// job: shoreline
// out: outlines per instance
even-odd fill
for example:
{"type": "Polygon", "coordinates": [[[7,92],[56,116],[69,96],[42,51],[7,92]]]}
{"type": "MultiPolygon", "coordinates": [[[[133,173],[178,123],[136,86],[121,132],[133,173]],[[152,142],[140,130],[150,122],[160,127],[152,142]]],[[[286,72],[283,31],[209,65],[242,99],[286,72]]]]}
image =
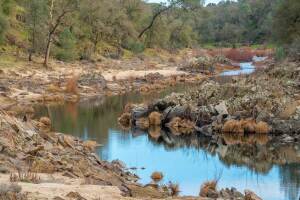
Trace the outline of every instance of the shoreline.
{"type": "MultiPolygon", "coordinates": [[[[34,182],[36,177],[42,177],[40,181],[45,181],[44,174],[39,173],[53,174],[52,178],[61,175],[74,179],[78,178],[85,184],[117,186],[118,189],[109,187],[107,194],[111,194],[110,189],[114,191],[117,199],[123,198],[118,191],[122,191],[122,195],[140,198],[148,197],[157,198],[169,198],[172,188],[154,185],[143,185],[136,183],[138,177],[125,170],[124,166],[118,162],[109,163],[101,160],[93,153],[96,143],[92,141],[83,141],[77,138],[67,135],[50,131],[51,121],[46,118],[42,118],[38,121],[31,119],[34,110],[30,105],[35,105],[39,102],[60,102],[62,103],[66,101],[76,102],[80,99],[101,98],[105,96],[116,95],[130,91],[137,91],[143,93],[160,90],[165,88],[164,84],[171,86],[175,84],[186,83],[195,83],[200,84],[206,81],[210,74],[202,75],[184,73],[175,76],[172,74],[167,78],[158,73],[151,73],[144,77],[139,77],[122,80],[118,80],[112,76],[113,82],[117,82],[125,87],[121,88],[103,79],[102,72],[97,70],[87,71],[80,75],[81,78],[74,76],[76,69],[70,74],[61,73],[68,68],[64,68],[57,71],[53,70],[30,71],[23,74],[14,72],[13,70],[2,71],[2,81],[10,83],[9,87],[3,87],[1,100],[2,106],[7,112],[1,111],[2,128],[4,128],[1,137],[1,151],[5,153],[4,162],[8,168],[1,170],[6,174],[11,172],[10,179],[16,176],[16,182],[24,182],[21,178],[29,178],[25,182],[34,182]],[[104,85],[111,91],[107,92],[102,88],[99,93],[95,93],[95,88],[98,89],[104,85]],[[65,94],[69,83],[73,93],[65,94]],[[21,141],[21,146],[15,149],[15,140],[21,141]],[[78,159],[82,159],[81,168],[76,168],[78,159]],[[65,154],[69,154],[67,162],[60,159],[66,159],[65,154]],[[19,87],[27,87],[27,91],[17,88],[19,87]],[[18,164],[11,162],[10,158],[15,159],[18,164]],[[37,88],[42,87],[38,90],[41,94],[37,96],[37,88]],[[72,80],[76,82],[75,86],[71,84],[72,80]],[[137,85],[132,85],[132,81],[138,83],[137,85]],[[83,84],[94,85],[93,87],[87,86],[83,84]],[[30,77],[35,79],[29,81],[30,77]],[[12,137],[14,140],[7,140],[12,137]],[[62,79],[67,81],[62,83],[62,79]],[[16,100],[11,102],[11,98],[16,100]],[[21,118],[16,118],[16,116],[21,116],[21,118]],[[67,82],[71,79],[71,83],[67,82]],[[90,169],[87,173],[86,169],[90,169]],[[5,77],[9,74],[10,77],[5,77]]],[[[223,193],[237,199],[241,198],[244,194],[232,192],[228,189],[223,193]]],[[[218,74],[227,69],[236,69],[230,66],[225,69],[216,68],[218,74]]],[[[66,180],[59,179],[64,185],[68,185],[66,180]]],[[[214,195],[223,195],[218,191],[214,191],[214,195]]],[[[176,199],[183,199],[187,197],[173,197],[176,199]]],[[[31,195],[35,195],[36,191],[31,191],[31,195]]],[[[104,196],[107,191],[103,188],[104,196]]],[[[82,195],[87,195],[86,190],[82,195]]],[[[55,181],[56,178],[47,181],[55,181]]],[[[26,193],[26,184],[24,187],[26,193]]],[[[192,197],[197,199],[200,197],[192,197]]]]}

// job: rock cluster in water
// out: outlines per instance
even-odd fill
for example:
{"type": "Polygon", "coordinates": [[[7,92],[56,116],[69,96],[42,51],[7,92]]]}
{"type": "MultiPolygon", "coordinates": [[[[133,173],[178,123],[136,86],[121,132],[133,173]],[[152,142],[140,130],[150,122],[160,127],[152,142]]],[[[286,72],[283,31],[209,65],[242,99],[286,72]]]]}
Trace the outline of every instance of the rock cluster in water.
{"type": "MultiPolygon", "coordinates": [[[[193,134],[201,134],[212,137],[214,135],[227,133],[236,135],[255,134],[269,134],[275,136],[285,136],[284,142],[295,142],[299,141],[300,129],[300,72],[299,63],[289,62],[279,64],[269,63],[269,67],[252,75],[244,77],[235,77],[231,80],[222,84],[216,80],[210,80],[204,81],[195,91],[189,91],[184,94],[174,93],[164,98],[147,105],[132,105],[124,112],[123,117],[127,117],[127,122],[126,126],[136,127],[145,130],[149,129],[149,134],[158,137],[160,129],[166,130],[170,132],[174,135],[181,135],[185,136],[193,134]],[[153,135],[153,126],[147,122],[152,113],[157,113],[158,127],[153,135]]],[[[121,117],[120,120],[125,119],[121,117]]]]}

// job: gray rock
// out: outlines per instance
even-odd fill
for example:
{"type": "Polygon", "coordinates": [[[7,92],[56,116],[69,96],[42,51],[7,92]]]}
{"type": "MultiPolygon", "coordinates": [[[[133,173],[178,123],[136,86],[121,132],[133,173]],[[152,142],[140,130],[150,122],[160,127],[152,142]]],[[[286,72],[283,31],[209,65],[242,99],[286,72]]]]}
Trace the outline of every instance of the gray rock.
{"type": "Polygon", "coordinates": [[[225,105],[225,101],[222,101],[221,103],[215,106],[215,108],[219,115],[228,115],[229,114],[227,108],[226,103],[225,105]]]}

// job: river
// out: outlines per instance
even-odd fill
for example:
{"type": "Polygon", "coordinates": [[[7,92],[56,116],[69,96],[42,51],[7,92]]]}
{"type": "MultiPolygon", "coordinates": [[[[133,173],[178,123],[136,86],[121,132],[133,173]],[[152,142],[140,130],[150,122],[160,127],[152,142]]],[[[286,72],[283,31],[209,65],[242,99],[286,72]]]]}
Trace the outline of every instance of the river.
{"type": "MultiPolygon", "coordinates": [[[[198,195],[201,183],[219,177],[218,188],[234,187],[241,191],[245,189],[249,189],[256,192],[259,196],[266,200],[296,200],[299,194],[300,186],[300,167],[299,163],[290,162],[282,165],[265,162],[258,162],[247,157],[239,157],[234,154],[224,154],[224,147],[216,149],[211,148],[205,139],[196,137],[189,141],[174,140],[168,143],[159,139],[154,139],[150,137],[148,133],[137,130],[132,130],[124,131],[118,126],[117,119],[122,112],[123,107],[129,102],[136,103],[148,102],[154,99],[160,98],[172,92],[183,92],[195,88],[188,85],[179,85],[175,87],[168,88],[161,92],[144,95],[133,93],[80,103],[70,103],[62,105],[43,106],[38,109],[38,116],[49,116],[53,123],[53,130],[80,137],[85,140],[90,139],[97,141],[102,146],[96,150],[101,159],[111,161],[117,159],[121,160],[129,168],[140,177],[140,182],[146,184],[151,181],[150,176],[153,171],[161,171],[164,175],[164,182],[172,181],[180,184],[181,195],[198,195]]],[[[222,75],[237,75],[244,72],[249,74],[249,67],[254,70],[252,63],[242,63],[241,66],[248,66],[239,70],[226,72],[222,75]]],[[[286,150],[286,154],[300,153],[300,145],[298,149],[286,150]]],[[[258,148],[265,148],[262,143],[258,148]]]]}

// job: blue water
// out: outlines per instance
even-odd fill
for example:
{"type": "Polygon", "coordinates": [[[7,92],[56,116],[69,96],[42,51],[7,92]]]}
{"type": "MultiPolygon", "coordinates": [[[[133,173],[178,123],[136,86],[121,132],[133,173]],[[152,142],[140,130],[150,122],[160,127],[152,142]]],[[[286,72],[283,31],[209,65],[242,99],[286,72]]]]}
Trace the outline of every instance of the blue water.
{"type": "MultiPolygon", "coordinates": [[[[300,145],[298,149],[287,146],[281,149],[289,160],[287,164],[282,165],[278,165],[271,163],[257,163],[246,157],[240,158],[244,160],[237,160],[225,157],[223,151],[226,147],[218,148],[214,151],[208,150],[207,143],[200,138],[185,142],[176,141],[168,145],[160,140],[152,139],[146,132],[129,130],[125,131],[120,128],[117,123],[117,118],[122,112],[124,106],[129,102],[141,102],[150,101],[156,98],[160,98],[173,91],[180,92],[193,89],[189,86],[179,86],[171,89],[169,88],[162,92],[148,95],[133,94],[128,94],[120,96],[109,97],[100,101],[82,103],[78,104],[74,103],[39,108],[39,116],[46,115],[50,117],[53,123],[53,128],[58,131],[76,136],[85,139],[93,139],[103,146],[96,151],[102,159],[110,161],[118,159],[125,163],[128,168],[138,168],[132,171],[140,177],[140,182],[145,184],[150,182],[150,175],[155,171],[161,171],[164,175],[163,183],[170,181],[180,184],[181,195],[198,195],[202,182],[216,178],[220,178],[218,188],[234,187],[243,192],[244,189],[249,189],[255,192],[265,200],[296,200],[300,194],[300,163],[294,161],[300,161],[300,145]]],[[[259,145],[258,149],[262,148],[265,145],[259,145]]]]}
{"type": "MultiPolygon", "coordinates": [[[[146,133],[135,137],[131,134],[126,132],[121,132],[117,129],[109,129],[108,143],[103,148],[98,150],[98,154],[103,158],[110,161],[115,159],[119,159],[125,163],[129,167],[137,167],[138,169],[133,171],[141,178],[140,182],[145,184],[151,181],[150,177],[153,171],[159,171],[164,174],[164,178],[163,182],[167,183],[169,181],[180,183],[181,195],[198,195],[201,183],[219,177],[220,177],[218,188],[225,188],[231,186],[236,188],[240,191],[247,189],[254,191],[262,198],[268,200],[294,200],[288,197],[288,189],[292,190],[295,186],[291,184],[284,186],[280,181],[280,170],[278,166],[272,167],[267,173],[263,174],[258,173],[251,170],[246,166],[238,166],[233,163],[229,166],[224,164],[220,159],[218,155],[213,155],[201,149],[191,148],[183,147],[185,148],[171,149],[166,147],[162,144],[157,144],[150,139],[146,133]]],[[[293,196],[298,196],[296,191],[293,196]]],[[[295,187],[295,190],[300,189],[295,187]]]]}
{"type": "MultiPolygon", "coordinates": [[[[246,62],[244,63],[240,63],[240,70],[233,70],[223,71],[225,72],[221,73],[221,76],[235,76],[249,74],[253,73],[255,70],[255,65],[254,67],[253,62],[246,62]]],[[[254,56],[253,59],[254,62],[259,62],[264,60],[268,57],[258,57],[254,56]]]]}

